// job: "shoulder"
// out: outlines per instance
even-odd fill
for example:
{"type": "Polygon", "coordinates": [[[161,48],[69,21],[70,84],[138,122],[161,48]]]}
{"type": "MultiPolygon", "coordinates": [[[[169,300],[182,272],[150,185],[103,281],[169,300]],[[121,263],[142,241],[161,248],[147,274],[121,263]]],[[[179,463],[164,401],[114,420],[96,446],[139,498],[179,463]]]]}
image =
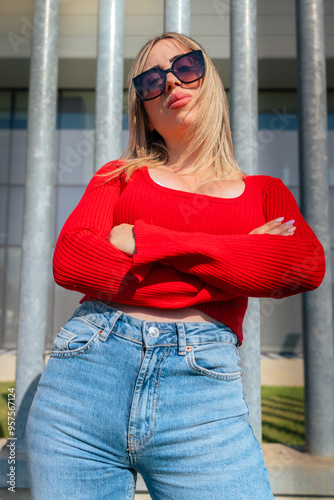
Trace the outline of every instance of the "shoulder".
{"type": "Polygon", "coordinates": [[[108,162],[98,169],[96,173],[94,174],[93,179],[96,178],[94,179],[100,178],[101,180],[105,180],[120,179],[121,175],[124,171],[126,168],[126,164],[123,160],[117,159],[119,160],[115,160],[108,162]]]}
{"type": "Polygon", "coordinates": [[[249,175],[246,180],[246,184],[248,182],[251,188],[252,193],[261,201],[264,206],[269,203],[275,205],[279,204],[283,202],[287,204],[293,204],[297,203],[292,193],[289,189],[283,182],[280,178],[267,175],[249,175]]]}
{"type": "Polygon", "coordinates": [[[264,196],[271,190],[278,190],[283,189],[287,190],[288,189],[280,178],[267,175],[247,175],[246,176],[249,182],[256,186],[260,188],[264,196]]]}
{"type": "Polygon", "coordinates": [[[257,174],[259,175],[253,175],[245,174],[245,177],[253,182],[257,184],[265,185],[271,182],[275,179],[277,179],[275,177],[268,175],[263,175],[257,174]]]}
{"type": "Polygon", "coordinates": [[[122,172],[124,169],[124,163],[120,160],[115,160],[106,163],[97,170],[92,177],[89,182],[87,188],[88,191],[92,189],[105,187],[119,185],[121,180],[122,172]]]}
{"type": "Polygon", "coordinates": [[[125,162],[122,160],[119,159],[108,162],[99,168],[94,175],[94,176],[98,176],[102,174],[105,174],[114,172],[121,167],[125,167],[125,162]]]}

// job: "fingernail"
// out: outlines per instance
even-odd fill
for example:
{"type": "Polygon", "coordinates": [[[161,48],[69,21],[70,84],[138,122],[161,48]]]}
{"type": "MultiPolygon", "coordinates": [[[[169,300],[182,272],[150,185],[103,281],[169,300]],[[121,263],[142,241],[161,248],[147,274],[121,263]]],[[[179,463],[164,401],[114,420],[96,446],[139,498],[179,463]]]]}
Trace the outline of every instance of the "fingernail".
{"type": "Polygon", "coordinates": [[[283,221],[284,217],[280,217],[280,218],[275,219],[275,223],[276,221],[277,223],[283,221]]]}
{"type": "Polygon", "coordinates": [[[290,234],[291,234],[295,231],[296,227],[292,227],[294,228],[290,228],[285,231],[290,234]]]}
{"type": "Polygon", "coordinates": [[[296,220],[291,220],[287,222],[285,222],[285,225],[292,225],[295,221],[296,220]]]}

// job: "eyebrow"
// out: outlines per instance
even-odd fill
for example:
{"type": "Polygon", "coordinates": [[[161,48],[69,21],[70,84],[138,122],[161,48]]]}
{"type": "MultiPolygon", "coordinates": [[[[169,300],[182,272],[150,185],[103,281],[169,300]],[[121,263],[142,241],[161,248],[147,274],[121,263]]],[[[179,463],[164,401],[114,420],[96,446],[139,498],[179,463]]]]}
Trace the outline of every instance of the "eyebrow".
{"type": "MultiPolygon", "coordinates": [[[[169,60],[171,64],[174,60],[183,55],[185,55],[185,53],[181,54],[179,54],[174,56],[170,59],[169,60]]],[[[161,70],[161,66],[158,64],[154,66],[153,65],[150,69],[149,67],[149,71],[151,69],[160,68],[161,70]]]]}

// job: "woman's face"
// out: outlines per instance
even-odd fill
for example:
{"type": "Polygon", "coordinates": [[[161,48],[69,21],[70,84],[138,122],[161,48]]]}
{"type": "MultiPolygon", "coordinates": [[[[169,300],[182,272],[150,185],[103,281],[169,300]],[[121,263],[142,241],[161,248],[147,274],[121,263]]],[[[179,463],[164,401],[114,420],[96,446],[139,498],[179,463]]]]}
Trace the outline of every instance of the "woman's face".
{"type": "MultiPolygon", "coordinates": [[[[149,101],[144,101],[144,107],[148,117],[150,130],[155,129],[164,139],[167,145],[170,141],[175,140],[180,141],[195,118],[197,114],[197,105],[194,99],[198,94],[202,84],[202,79],[190,84],[181,83],[170,71],[166,76],[166,85],[164,93],[160,96],[149,101]]],[[[156,43],[151,50],[144,66],[143,72],[155,66],[159,66],[165,70],[170,68],[174,59],[183,54],[191,52],[191,49],[178,41],[173,39],[164,39],[156,43]]]]}

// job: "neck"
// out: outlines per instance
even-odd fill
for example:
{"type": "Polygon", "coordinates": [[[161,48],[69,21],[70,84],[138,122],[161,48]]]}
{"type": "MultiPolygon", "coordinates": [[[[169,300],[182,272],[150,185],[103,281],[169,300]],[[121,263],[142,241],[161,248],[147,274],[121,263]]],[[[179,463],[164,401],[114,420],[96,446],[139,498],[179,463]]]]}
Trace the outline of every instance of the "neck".
{"type": "Polygon", "coordinates": [[[204,183],[213,181],[218,180],[236,180],[238,181],[243,180],[243,175],[238,172],[232,173],[228,175],[215,177],[210,171],[210,167],[206,166],[204,170],[203,169],[196,174],[187,172],[189,169],[193,169],[196,165],[197,155],[194,151],[185,162],[184,158],[185,148],[181,143],[171,145],[166,143],[168,150],[169,156],[169,160],[167,164],[168,169],[175,173],[180,174],[188,174],[195,182],[200,183],[204,183]]]}
{"type": "Polygon", "coordinates": [[[189,167],[196,164],[196,154],[192,153],[185,161],[185,155],[186,149],[184,145],[184,140],[179,142],[166,142],[167,147],[169,156],[168,167],[170,167],[173,171],[180,172],[186,171],[189,167]]]}

